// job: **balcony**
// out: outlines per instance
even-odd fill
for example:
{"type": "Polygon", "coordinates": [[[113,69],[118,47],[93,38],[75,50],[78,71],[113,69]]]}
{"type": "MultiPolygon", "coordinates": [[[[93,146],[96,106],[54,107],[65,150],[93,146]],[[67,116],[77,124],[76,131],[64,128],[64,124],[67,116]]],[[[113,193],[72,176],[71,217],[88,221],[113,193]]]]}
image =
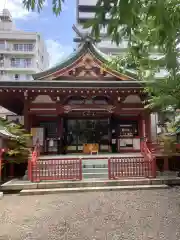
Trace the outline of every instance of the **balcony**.
{"type": "Polygon", "coordinates": [[[32,64],[21,64],[11,63],[11,67],[14,68],[32,68],[33,67],[32,64]]]}
{"type": "Polygon", "coordinates": [[[7,44],[4,46],[0,46],[0,53],[3,54],[7,54],[22,55],[34,55],[35,53],[35,46],[32,47],[34,48],[16,48],[12,45],[14,44],[7,44]]]}

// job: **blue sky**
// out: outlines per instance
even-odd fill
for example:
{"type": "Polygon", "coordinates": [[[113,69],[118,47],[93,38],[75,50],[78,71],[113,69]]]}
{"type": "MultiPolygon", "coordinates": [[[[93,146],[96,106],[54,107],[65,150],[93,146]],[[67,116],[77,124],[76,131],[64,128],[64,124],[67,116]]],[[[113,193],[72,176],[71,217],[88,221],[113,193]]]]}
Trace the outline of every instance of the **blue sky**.
{"type": "Polygon", "coordinates": [[[22,3],[21,5],[22,0],[0,0],[0,9],[4,8],[8,8],[12,15],[16,26],[20,30],[38,32],[42,35],[43,38],[46,43],[47,47],[50,57],[50,64],[53,65],[68,55],[73,51],[74,45],[73,41],[74,33],[72,29],[72,25],[76,22],[76,0],[66,0],[63,6],[63,10],[59,16],[57,17],[52,13],[52,9],[51,4],[52,0],[47,0],[47,1],[41,13],[40,14],[36,13],[29,12],[24,9],[22,3]]]}

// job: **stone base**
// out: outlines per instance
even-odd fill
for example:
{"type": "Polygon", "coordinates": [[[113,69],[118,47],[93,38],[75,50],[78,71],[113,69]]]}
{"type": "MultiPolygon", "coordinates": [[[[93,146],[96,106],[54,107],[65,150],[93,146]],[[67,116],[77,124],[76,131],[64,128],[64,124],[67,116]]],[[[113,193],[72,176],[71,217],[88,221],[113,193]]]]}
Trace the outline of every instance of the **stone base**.
{"type": "Polygon", "coordinates": [[[22,180],[26,181],[24,180],[28,180],[28,169],[27,171],[26,169],[25,174],[22,179],[22,180]]]}
{"type": "Polygon", "coordinates": [[[162,189],[166,189],[169,187],[166,185],[136,185],[133,186],[111,186],[105,187],[107,186],[101,187],[93,187],[75,188],[64,188],[46,189],[36,189],[22,190],[20,193],[21,196],[36,195],[52,194],[67,193],[87,192],[108,191],[116,191],[139,190],[143,190],[162,189]]]}
{"type": "Polygon", "coordinates": [[[0,201],[3,197],[3,192],[0,192],[0,201]]]}

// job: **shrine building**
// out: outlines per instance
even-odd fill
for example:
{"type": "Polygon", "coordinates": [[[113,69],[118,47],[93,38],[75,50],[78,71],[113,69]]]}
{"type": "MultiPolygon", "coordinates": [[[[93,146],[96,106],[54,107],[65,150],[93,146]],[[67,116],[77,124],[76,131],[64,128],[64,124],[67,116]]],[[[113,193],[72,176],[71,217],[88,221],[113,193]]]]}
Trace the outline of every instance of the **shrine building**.
{"type": "Polygon", "coordinates": [[[0,81],[0,105],[9,110],[15,113],[23,118],[23,124],[27,131],[32,132],[34,139],[34,145],[37,138],[41,146],[41,154],[79,153],[88,152],[86,148],[88,144],[96,144],[99,153],[140,152],[140,142],[141,138],[146,138],[148,142],[152,142],[151,119],[151,112],[143,106],[146,98],[143,83],[134,78],[130,72],[120,73],[107,66],[110,57],[99,51],[91,41],[86,40],[77,51],[73,52],[67,59],[54,67],[40,73],[34,75],[34,81],[0,81]],[[67,146],[64,153],[64,146],[67,146]]]}

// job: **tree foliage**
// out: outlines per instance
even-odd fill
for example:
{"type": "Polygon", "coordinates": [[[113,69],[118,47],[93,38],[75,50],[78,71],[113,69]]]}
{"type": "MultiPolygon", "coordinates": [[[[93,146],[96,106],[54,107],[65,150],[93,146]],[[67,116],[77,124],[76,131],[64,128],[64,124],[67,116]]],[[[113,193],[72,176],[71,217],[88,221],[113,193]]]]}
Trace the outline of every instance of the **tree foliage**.
{"type": "Polygon", "coordinates": [[[0,124],[1,128],[6,129],[11,135],[12,133],[12,137],[10,136],[7,142],[7,147],[8,151],[5,154],[4,158],[8,160],[9,161],[16,163],[26,162],[28,159],[30,152],[31,135],[27,133],[26,132],[20,125],[14,123],[10,123],[7,121],[3,119],[0,119],[0,124]]]}
{"type": "Polygon", "coordinates": [[[101,27],[107,27],[107,35],[111,37],[112,40],[118,44],[125,40],[128,44],[128,54],[124,58],[120,57],[114,59],[109,64],[113,66],[118,70],[136,69],[136,74],[139,79],[147,82],[145,90],[149,95],[148,107],[155,108],[164,109],[170,106],[176,109],[180,109],[180,77],[179,54],[180,32],[180,0],[174,0],[110,0],[98,0],[96,17],[86,25],[86,27],[93,26],[92,33],[96,38],[99,38],[101,27]],[[165,70],[167,74],[162,77],[157,79],[156,74],[161,70],[165,70]]]}
{"type": "MultiPolygon", "coordinates": [[[[29,11],[33,11],[37,10],[39,12],[42,10],[47,1],[48,0],[22,0],[22,2],[25,8],[29,11]]],[[[62,4],[66,1],[64,0],[52,0],[52,9],[53,13],[56,13],[54,14],[59,15],[62,10],[62,4]]]]}
{"type": "MultiPolygon", "coordinates": [[[[179,97],[180,81],[179,51],[180,41],[180,0],[99,0],[97,1],[95,18],[85,24],[85,27],[92,27],[92,34],[99,40],[101,28],[105,27],[107,30],[107,36],[109,36],[113,42],[119,45],[122,41],[127,41],[128,47],[128,54],[124,60],[119,57],[108,63],[117,69],[122,71],[123,64],[136,70],[137,77],[141,80],[147,81],[146,87],[149,97],[148,107],[164,109],[170,105],[175,109],[180,109],[180,103],[179,97]],[[162,69],[167,71],[168,75],[160,79],[156,80],[156,73],[160,71],[162,69]],[[161,59],[152,59],[152,55],[157,54],[161,54],[161,59]]],[[[28,9],[41,11],[46,0],[23,0],[24,6],[28,9]]],[[[61,12],[62,4],[66,0],[52,0],[52,6],[53,12],[57,15],[61,12]]]]}

